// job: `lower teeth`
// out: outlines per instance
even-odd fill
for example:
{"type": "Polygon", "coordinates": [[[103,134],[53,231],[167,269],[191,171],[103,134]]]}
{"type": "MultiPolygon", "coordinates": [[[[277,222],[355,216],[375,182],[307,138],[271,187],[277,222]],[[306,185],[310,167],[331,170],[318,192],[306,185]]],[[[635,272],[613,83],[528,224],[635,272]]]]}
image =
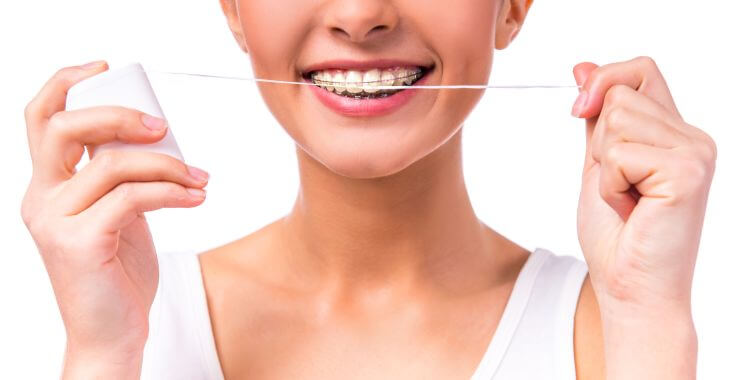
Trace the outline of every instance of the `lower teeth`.
{"type": "Polygon", "coordinates": [[[388,97],[398,92],[403,91],[401,90],[394,90],[396,91],[382,92],[376,93],[358,94],[342,93],[336,95],[357,99],[372,99],[383,98],[388,97]]]}

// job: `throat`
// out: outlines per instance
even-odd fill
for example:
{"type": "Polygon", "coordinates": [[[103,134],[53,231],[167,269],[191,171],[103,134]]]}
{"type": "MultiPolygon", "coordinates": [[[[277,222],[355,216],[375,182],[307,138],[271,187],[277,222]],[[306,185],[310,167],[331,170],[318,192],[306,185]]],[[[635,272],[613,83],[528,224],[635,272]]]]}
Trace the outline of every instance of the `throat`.
{"type": "Polygon", "coordinates": [[[463,274],[483,267],[472,262],[489,249],[484,226],[474,213],[464,184],[460,156],[460,132],[456,133],[452,138],[430,155],[394,175],[365,180],[336,175],[298,147],[297,154],[300,165],[300,190],[292,210],[281,222],[282,242],[286,258],[281,267],[289,268],[302,286],[316,288],[327,283],[338,283],[344,287],[367,287],[394,281],[410,280],[437,283],[461,282],[463,274]]]}

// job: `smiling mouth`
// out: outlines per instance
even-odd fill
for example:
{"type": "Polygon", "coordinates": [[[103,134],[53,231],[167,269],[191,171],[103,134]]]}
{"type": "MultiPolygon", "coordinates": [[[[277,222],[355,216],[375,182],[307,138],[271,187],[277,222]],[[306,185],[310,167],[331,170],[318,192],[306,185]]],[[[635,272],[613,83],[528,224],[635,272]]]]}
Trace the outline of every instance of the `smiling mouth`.
{"type": "Polygon", "coordinates": [[[410,66],[412,67],[396,67],[381,69],[376,68],[365,71],[355,70],[329,69],[312,71],[304,74],[304,78],[319,87],[340,96],[357,99],[369,99],[386,98],[405,89],[380,89],[379,86],[411,86],[428,73],[433,67],[410,66]]]}

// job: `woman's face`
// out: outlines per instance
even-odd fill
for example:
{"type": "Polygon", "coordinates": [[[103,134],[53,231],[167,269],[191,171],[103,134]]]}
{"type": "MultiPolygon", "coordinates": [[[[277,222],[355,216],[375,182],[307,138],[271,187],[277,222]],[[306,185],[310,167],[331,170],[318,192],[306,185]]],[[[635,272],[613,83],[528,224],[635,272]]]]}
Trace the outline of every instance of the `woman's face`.
{"type": "Polygon", "coordinates": [[[221,0],[229,25],[242,48],[249,52],[254,74],[260,78],[294,81],[322,81],[322,87],[259,83],[261,94],[273,114],[301,149],[335,173],[352,178],[374,178],[396,173],[433,151],[457,132],[484,92],[475,90],[438,90],[410,89],[391,94],[359,89],[371,82],[388,85],[484,84],[489,78],[494,48],[504,48],[518,31],[530,0],[461,0],[439,1],[407,0],[221,0]]]}

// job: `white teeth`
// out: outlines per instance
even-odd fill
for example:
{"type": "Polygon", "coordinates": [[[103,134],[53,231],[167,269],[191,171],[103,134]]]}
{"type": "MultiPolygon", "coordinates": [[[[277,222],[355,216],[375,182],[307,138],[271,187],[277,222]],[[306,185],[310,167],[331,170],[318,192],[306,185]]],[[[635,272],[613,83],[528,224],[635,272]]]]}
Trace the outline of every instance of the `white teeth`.
{"type": "Polygon", "coordinates": [[[413,69],[408,69],[405,74],[406,78],[404,79],[404,83],[407,85],[411,85],[413,82],[418,71],[413,69]]]}
{"type": "Polygon", "coordinates": [[[363,77],[363,85],[365,93],[374,93],[378,91],[378,89],[374,87],[377,86],[381,78],[381,74],[379,69],[373,69],[366,72],[363,77]]]}
{"type": "Polygon", "coordinates": [[[357,94],[363,91],[363,76],[361,72],[351,70],[347,72],[346,79],[346,88],[349,93],[353,94],[357,94]]]}
{"type": "Polygon", "coordinates": [[[385,71],[381,73],[380,80],[380,84],[384,86],[392,86],[394,85],[395,77],[391,71],[385,71]]]}
{"type": "Polygon", "coordinates": [[[421,72],[421,68],[411,68],[395,67],[388,69],[371,69],[365,72],[354,70],[323,70],[312,73],[311,78],[312,83],[326,90],[340,94],[370,97],[378,94],[385,95],[393,94],[394,90],[379,88],[382,86],[400,86],[413,84],[420,76],[421,72]]]}
{"type": "Polygon", "coordinates": [[[398,69],[393,71],[393,74],[395,78],[394,85],[395,86],[400,86],[404,85],[406,80],[406,76],[408,75],[408,71],[404,69],[398,69]]]}
{"type": "Polygon", "coordinates": [[[335,91],[339,94],[343,93],[346,89],[345,84],[346,83],[344,74],[340,71],[337,71],[332,77],[333,86],[335,91]]]}
{"type": "Polygon", "coordinates": [[[326,71],[322,74],[321,78],[324,83],[327,90],[331,92],[334,91],[334,87],[332,83],[332,76],[330,72],[326,71]]]}

